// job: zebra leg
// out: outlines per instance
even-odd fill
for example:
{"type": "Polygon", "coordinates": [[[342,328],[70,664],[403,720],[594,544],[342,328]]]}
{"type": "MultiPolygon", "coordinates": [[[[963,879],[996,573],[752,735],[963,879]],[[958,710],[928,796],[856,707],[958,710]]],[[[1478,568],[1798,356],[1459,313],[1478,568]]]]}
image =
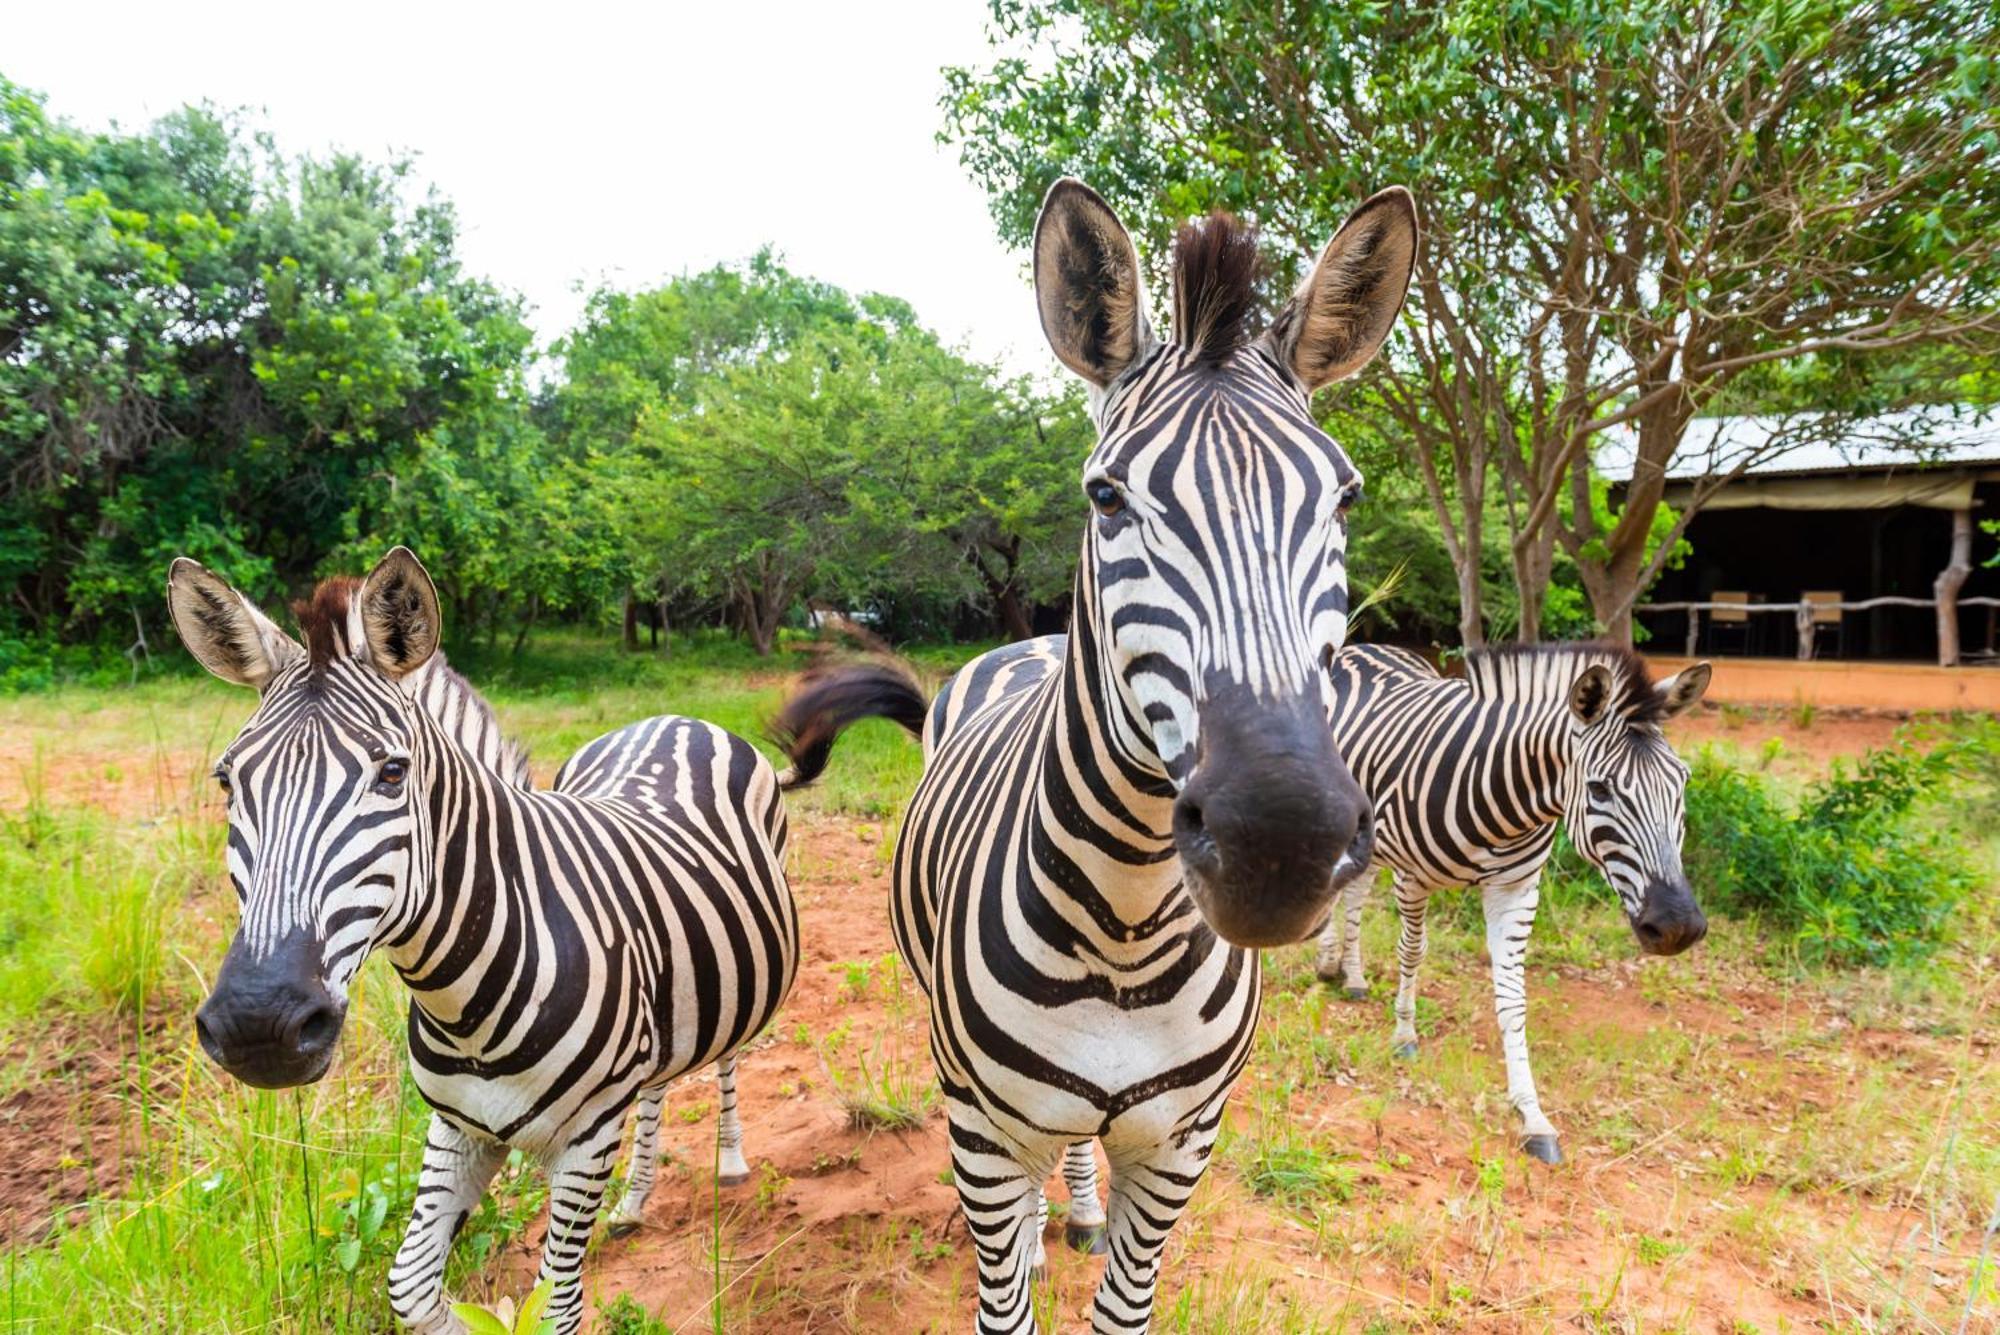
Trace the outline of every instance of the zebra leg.
{"type": "Polygon", "coordinates": [[[434,1113],[428,1131],[413,1213],[387,1279],[390,1305],[401,1324],[418,1335],[462,1335],[466,1327],[450,1310],[444,1292],[444,1275],[451,1244],[506,1156],[505,1146],[469,1135],[434,1113]]]}
{"type": "Polygon", "coordinates": [[[1046,1198],[1041,1188],[1055,1165],[1049,1160],[1025,1167],[1014,1153],[985,1132],[991,1123],[975,1109],[954,1103],[951,1110],[950,1129],[953,1174],[978,1264],[979,1305],[976,1335],[1029,1335],[1036,1330],[1032,1298],[1037,1262],[1044,1257],[1037,1222],[1046,1218],[1046,1198]]]}
{"type": "Polygon", "coordinates": [[[1502,1041],[1510,1100],[1522,1119],[1522,1147],[1532,1157],[1551,1164],[1562,1162],[1557,1133],[1541,1109],[1530,1066],[1526,1034],[1525,955],[1539,901],[1539,877],[1517,885],[1483,887],[1482,896],[1488,951],[1491,963],[1495,1008],[1502,1041]]]}
{"type": "Polygon", "coordinates": [[[546,1317],[554,1321],[556,1335],[576,1335],[583,1321],[583,1292],[581,1274],[584,1258],[617,1154],[623,1118],[613,1118],[589,1139],[573,1143],[559,1153],[550,1172],[549,1218],[538,1281],[551,1283],[553,1292],[546,1317]]]}
{"type": "Polygon", "coordinates": [[[1095,1297],[1091,1329],[1094,1335],[1141,1335],[1150,1328],[1161,1255],[1206,1168],[1219,1127],[1226,1089],[1183,1137],[1160,1145],[1133,1159],[1113,1158],[1109,1219],[1109,1260],[1095,1297]]]}
{"type": "Polygon", "coordinates": [[[1340,909],[1332,915],[1320,939],[1316,971],[1318,978],[1328,984],[1343,983],[1346,998],[1357,1001],[1367,1000],[1368,990],[1361,955],[1360,941],[1361,923],[1368,890],[1367,875],[1354,878],[1343,891],[1340,909]]]}
{"type": "Polygon", "coordinates": [[[1069,1146],[1063,1161],[1063,1174],[1070,1194],[1070,1207],[1065,1226],[1065,1242],[1071,1249],[1093,1255],[1101,1255],[1108,1251],[1107,1217],[1099,1196],[1098,1177],[1093,1141],[1080,1141],[1069,1146]]]}
{"type": "Polygon", "coordinates": [[[624,1236],[636,1230],[643,1222],[643,1209],[656,1180],[658,1161],[658,1146],[662,1107],[667,1087],[662,1085],[641,1091],[636,1104],[634,1138],[625,1188],[609,1219],[608,1235],[615,1238],[624,1236]]]}
{"type": "Polygon", "coordinates": [[[1413,886],[1399,876],[1392,882],[1401,921],[1401,931],[1397,950],[1399,978],[1395,1007],[1396,1025],[1392,1041],[1394,1055],[1404,1059],[1414,1058],[1418,1048],[1418,1036],[1415,1024],[1416,987],[1418,971],[1427,951],[1426,917],[1429,892],[1413,886]]]}
{"type": "Polygon", "coordinates": [[[750,1169],[742,1152],[743,1133],[739,1115],[736,1086],[736,1055],[732,1053],[717,1061],[717,1083],[719,1107],[718,1134],[718,1179],[721,1186],[730,1187],[744,1185],[750,1178],[750,1169]]]}

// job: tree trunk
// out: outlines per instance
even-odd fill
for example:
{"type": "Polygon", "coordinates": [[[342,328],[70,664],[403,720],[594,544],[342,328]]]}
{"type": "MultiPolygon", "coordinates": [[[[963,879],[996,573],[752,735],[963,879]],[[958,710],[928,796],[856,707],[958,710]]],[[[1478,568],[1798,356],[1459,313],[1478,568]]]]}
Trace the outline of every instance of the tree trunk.
{"type": "Polygon", "coordinates": [[[1033,638],[1034,634],[1033,627],[1016,587],[1011,582],[1001,590],[996,599],[996,607],[1004,632],[1009,640],[1017,642],[1033,638]]]}
{"type": "Polygon", "coordinates": [[[1541,642],[1543,631],[1542,624],[1552,569],[1554,537],[1553,526],[1545,524],[1531,541],[1511,552],[1513,574],[1518,598],[1519,618],[1515,638],[1520,644],[1535,644],[1541,642]]]}
{"type": "Polygon", "coordinates": [[[1614,549],[1611,561],[1587,570],[1584,562],[1579,561],[1579,568],[1604,640],[1630,648],[1633,642],[1632,608],[1637,599],[1637,585],[1644,553],[1642,548],[1614,549]]]}
{"type": "Polygon", "coordinates": [[[1958,594],[1971,573],[1970,557],[1972,534],[1972,523],[1970,510],[1952,511],[1953,526],[1949,564],[1935,579],[1934,590],[1937,601],[1938,653],[1939,665],[1948,667],[1958,665],[1961,655],[1958,621],[1958,594]]]}
{"type": "Polygon", "coordinates": [[[1483,614],[1480,572],[1477,561],[1469,560],[1460,563],[1457,569],[1460,607],[1459,630],[1462,646],[1467,649],[1484,646],[1483,614]]]}
{"type": "Polygon", "coordinates": [[[748,610],[747,627],[754,649],[758,656],[768,658],[774,653],[776,636],[780,614],[770,610],[770,599],[761,596],[748,610]]]}
{"type": "Polygon", "coordinates": [[[524,648],[538,617],[541,604],[541,600],[538,592],[530,592],[525,617],[512,644],[510,656],[518,657],[524,648]]]}
{"type": "Polygon", "coordinates": [[[1010,641],[1019,642],[1033,637],[1033,629],[1021,597],[1016,577],[1016,568],[1020,547],[1020,539],[1017,535],[1005,544],[989,541],[983,545],[1004,561],[1003,573],[997,575],[988,567],[977,544],[967,546],[965,555],[985,586],[1004,634],[1010,641]]]}

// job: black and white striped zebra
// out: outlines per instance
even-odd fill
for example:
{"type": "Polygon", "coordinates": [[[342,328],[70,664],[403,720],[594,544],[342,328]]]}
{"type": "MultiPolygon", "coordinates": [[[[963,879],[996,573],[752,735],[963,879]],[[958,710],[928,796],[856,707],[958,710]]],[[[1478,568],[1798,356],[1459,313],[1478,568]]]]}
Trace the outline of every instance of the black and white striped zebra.
{"type": "Polygon", "coordinates": [[[410,990],[409,1043],[414,1081],[433,1109],[414,1212],[389,1276],[389,1300],[402,1323],[422,1333],[463,1331],[442,1288],[449,1246],[511,1146],[540,1157],[552,1176],[542,1275],[556,1286],[550,1312],[565,1335],[582,1322],[581,1262],[612,1172],[626,1114],[638,1107],[635,1158],[613,1221],[636,1222],[653,1182],[661,1096],[674,1076],[716,1062],[723,1114],[720,1172],[725,1182],[747,1179],[734,1110],[734,1054],[767,1023],[792,985],[798,953],[795,907],[782,869],[787,833],[778,777],[750,744],[708,724],[676,716],[648,719],[590,742],[563,766],[550,791],[533,790],[523,756],[502,739],[489,708],[440,655],[437,593],[416,557],[398,547],[363,580],[328,580],[298,609],[302,646],[221,579],[186,558],[173,564],[168,599],[183,642],[215,675],[261,692],[256,713],[224,751],[214,772],[228,796],[228,870],[242,907],[241,924],[196,1022],[201,1045],[222,1068],[254,1086],[285,1087],[317,1081],[332,1062],[353,978],[371,951],[384,951],[410,990]]]}
{"type": "MultiPolygon", "coordinates": [[[[1527,1054],[1524,959],[1539,899],[1539,883],[1560,820],[1576,848],[1612,885],[1643,951],[1673,955],[1700,941],[1708,928],[1680,862],[1688,770],[1662,734],[1661,723],[1701,698],[1711,670],[1702,662],[1656,684],[1630,650],[1598,644],[1559,644],[1474,651],[1466,657],[1464,677],[1443,677],[1426,661],[1402,650],[1372,645],[1348,646],[1329,666],[1336,701],[1331,719],[1336,742],[1378,812],[1374,860],[1390,869],[1402,923],[1394,1043],[1399,1056],[1415,1055],[1415,978],[1426,948],[1425,912],[1432,891],[1457,885],[1480,889],[1510,1100],[1522,1119],[1523,1147],[1538,1159],[1560,1162],[1558,1134],[1541,1109],[1527,1054]]],[[[1355,878],[1320,941],[1319,974],[1358,1000],[1368,995],[1358,940],[1368,878],[1355,878]]]]}
{"type": "MultiPolygon", "coordinates": [[[[1033,265],[1044,326],[1059,357],[1090,383],[1100,440],[1083,467],[1083,493],[1094,510],[1078,569],[1071,634],[999,649],[966,665],[929,706],[908,679],[885,667],[837,670],[803,686],[779,721],[801,776],[817,772],[839,727],[861,715],[889,715],[923,736],[927,761],[896,851],[892,911],[898,948],[930,996],[932,1049],[949,1115],[955,1181],[978,1258],[980,1332],[1029,1332],[1045,1180],[1071,1146],[1101,1143],[1111,1167],[1107,1265],[1092,1312],[1096,1332],[1142,1332],[1150,1324],[1160,1254],[1206,1167],[1228,1094],[1248,1052],[1260,1003],[1257,947],[1305,939],[1321,927],[1341,879],[1365,866],[1372,817],[1331,742],[1324,659],[1346,636],[1345,522],[1362,480],[1310,413],[1310,392],[1359,369],[1387,335],[1401,306],[1417,241],[1413,205],[1400,188],[1363,203],[1265,335],[1244,337],[1257,252],[1252,232],[1223,215],[1181,229],[1174,254],[1174,341],[1156,341],[1143,314],[1138,255],[1109,206],[1078,182],[1053,187],[1037,224],[1033,265]]],[[[1093,1189],[1073,1202],[1072,1224],[1105,1221],[1093,1189]]]]}

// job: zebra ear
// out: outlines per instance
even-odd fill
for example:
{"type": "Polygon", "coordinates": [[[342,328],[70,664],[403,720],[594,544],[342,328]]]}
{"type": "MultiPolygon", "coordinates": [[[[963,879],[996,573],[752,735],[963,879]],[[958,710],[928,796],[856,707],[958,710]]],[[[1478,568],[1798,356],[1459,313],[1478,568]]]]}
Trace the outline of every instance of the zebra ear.
{"type": "Polygon", "coordinates": [[[1081,181],[1065,177],[1050,187],[1037,222],[1033,242],[1033,269],[1037,302],[1044,331],[1056,356],[1073,371],[1099,389],[1108,385],[1150,349],[1155,341],[1145,314],[1139,260],[1132,240],[1107,203],[1081,181]]]}
{"type": "Polygon", "coordinates": [[[285,666],[306,651],[231,585],[190,558],[179,557],[171,564],[168,582],[168,606],[175,627],[187,650],[212,673],[223,680],[261,690],[285,666]]]}
{"type": "Polygon", "coordinates": [[[1267,336],[1281,363],[1291,368],[1308,393],[1352,375],[1365,366],[1386,339],[1404,303],[1419,243],[1415,203],[1406,188],[1386,188],[1360,205],[1330,241],[1313,270],[1275,320],[1267,336]]]}
{"type": "Polygon", "coordinates": [[[388,553],[362,582],[358,602],[361,627],[370,662],[387,676],[398,680],[426,664],[438,648],[441,636],[438,594],[428,573],[409,548],[400,545],[388,553]]]}
{"type": "Polygon", "coordinates": [[[1701,699],[1710,683],[1712,675],[1712,667],[1707,661],[1699,661],[1656,684],[1656,692],[1662,703],[1661,718],[1671,718],[1683,712],[1701,699]]]}
{"type": "Polygon", "coordinates": [[[1590,727],[1601,721],[1609,711],[1613,695],[1614,682],[1609,668],[1600,663],[1589,666],[1576,680],[1570,689],[1569,702],[1571,712],[1582,726],[1590,727]]]}

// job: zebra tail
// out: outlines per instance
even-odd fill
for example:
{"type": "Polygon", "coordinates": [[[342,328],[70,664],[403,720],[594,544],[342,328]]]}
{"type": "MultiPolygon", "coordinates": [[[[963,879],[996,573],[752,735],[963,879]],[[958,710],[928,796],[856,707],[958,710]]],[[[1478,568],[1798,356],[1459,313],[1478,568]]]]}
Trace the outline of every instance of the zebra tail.
{"type": "Polygon", "coordinates": [[[823,774],[838,736],[851,724],[870,717],[890,719],[921,740],[928,703],[921,688],[906,670],[880,662],[823,669],[804,676],[767,728],[767,734],[793,762],[778,778],[780,787],[787,791],[809,785],[823,774]]]}

